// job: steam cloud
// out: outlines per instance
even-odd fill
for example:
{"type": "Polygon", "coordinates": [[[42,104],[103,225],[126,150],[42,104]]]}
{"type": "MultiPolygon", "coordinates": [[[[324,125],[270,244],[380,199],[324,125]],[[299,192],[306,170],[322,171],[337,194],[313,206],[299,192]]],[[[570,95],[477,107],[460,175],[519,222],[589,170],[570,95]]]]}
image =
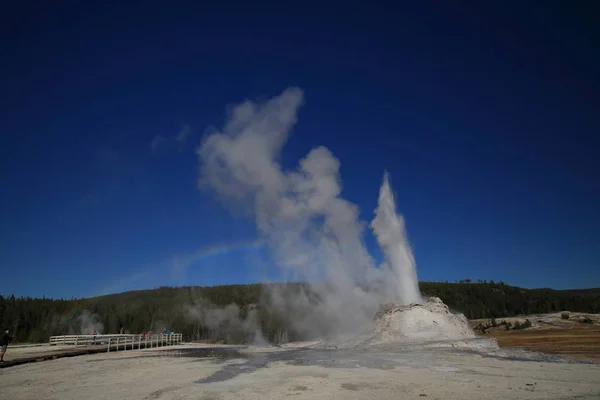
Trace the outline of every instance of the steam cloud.
{"type": "Polygon", "coordinates": [[[95,330],[99,334],[103,333],[104,326],[100,321],[100,317],[96,314],[94,314],[87,310],[84,310],[78,318],[80,325],[79,330],[81,334],[92,334],[95,330]]]}
{"type": "Polygon", "coordinates": [[[220,308],[201,298],[194,306],[190,306],[187,310],[187,315],[189,320],[208,328],[213,332],[221,332],[226,333],[228,342],[237,340],[235,335],[242,335],[246,337],[250,336],[252,343],[261,346],[268,344],[262,334],[258,320],[258,315],[255,309],[249,311],[245,317],[241,317],[240,308],[235,304],[231,304],[223,308],[220,308]]]}
{"type": "Polygon", "coordinates": [[[255,218],[257,228],[268,244],[275,262],[290,279],[308,281],[319,299],[318,303],[302,292],[291,299],[274,289],[270,299],[279,307],[294,316],[295,329],[308,335],[337,335],[357,332],[372,320],[373,315],[379,305],[388,302],[403,304],[421,302],[414,259],[406,237],[403,218],[397,214],[387,174],[384,177],[375,218],[370,225],[385,256],[385,264],[377,266],[364,245],[363,236],[366,223],[360,220],[358,207],[341,196],[340,162],[326,147],[316,147],[305,156],[294,171],[284,171],[279,163],[280,154],[297,119],[298,110],[303,102],[303,92],[297,88],[290,88],[264,103],[246,101],[233,108],[228,121],[221,131],[206,137],[198,151],[200,166],[199,186],[213,191],[230,207],[248,212],[255,218]]]}

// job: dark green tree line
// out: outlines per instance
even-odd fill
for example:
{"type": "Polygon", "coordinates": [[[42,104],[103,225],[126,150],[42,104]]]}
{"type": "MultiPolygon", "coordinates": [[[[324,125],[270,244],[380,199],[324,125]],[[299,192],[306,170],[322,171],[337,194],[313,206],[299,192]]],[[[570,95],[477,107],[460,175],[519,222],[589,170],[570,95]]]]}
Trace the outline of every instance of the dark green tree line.
{"type": "MultiPolygon", "coordinates": [[[[269,305],[264,294],[266,285],[252,284],[208,287],[161,287],[157,289],[136,291],[85,299],[64,300],[28,298],[0,297],[0,320],[4,329],[10,329],[18,342],[46,342],[51,335],[82,333],[86,324],[85,312],[93,314],[102,325],[104,333],[118,333],[122,328],[129,333],[139,333],[145,330],[160,331],[167,328],[184,334],[187,339],[233,342],[244,342],[254,339],[253,325],[243,322],[252,319],[267,341],[274,343],[282,341],[302,339],[293,330],[289,321],[290,315],[284,315],[269,305]],[[222,311],[210,313],[214,309],[226,309],[227,315],[222,311]]],[[[600,313],[600,289],[577,290],[523,289],[501,283],[474,282],[463,279],[463,283],[421,282],[420,287],[423,295],[440,297],[451,309],[462,312],[470,319],[496,318],[526,314],[557,312],[565,310],[581,312],[600,313]]],[[[284,292],[309,291],[309,286],[303,283],[287,284],[284,292]]]]}

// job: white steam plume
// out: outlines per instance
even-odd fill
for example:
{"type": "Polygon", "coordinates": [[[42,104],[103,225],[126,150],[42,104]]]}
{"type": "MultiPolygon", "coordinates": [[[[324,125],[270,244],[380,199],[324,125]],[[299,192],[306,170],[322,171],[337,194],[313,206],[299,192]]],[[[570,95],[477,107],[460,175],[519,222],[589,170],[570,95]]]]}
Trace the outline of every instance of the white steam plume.
{"type": "Polygon", "coordinates": [[[231,304],[225,307],[220,308],[203,299],[198,299],[194,305],[187,308],[187,316],[190,321],[201,325],[208,328],[211,335],[218,336],[224,336],[228,342],[235,341],[241,337],[245,338],[249,337],[254,345],[263,346],[267,343],[261,332],[257,310],[253,309],[249,310],[243,318],[240,309],[237,304],[231,304]]]}
{"type": "Polygon", "coordinates": [[[84,310],[78,318],[80,324],[79,328],[80,334],[92,334],[95,330],[98,334],[102,334],[104,327],[100,321],[100,317],[96,314],[94,314],[87,310],[84,310]]]}
{"type": "Polygon", "coordinates": [[[401,304],[420,303],[422,299],[419,291],[415,260],[406,236],[403,217],[396,212],[396,207],[393,194],[392,194],[387,172],[385,172],[379,195],[378,206],[375,212],[376,216],[371,225],[380,247],[383,250],[386,262],[392,269],[393,274],[390,278],[396,280],[395,285],[398,289],[396,302],[401,304]]]}
{"type": "Polygon", "coordinates": [[[370,321],[379,304],[391,301],[404,303],[420,300],[412,255],[405,236],[402,218],[396,214],[392,196],[386,178],[380,195],[377,216],[372,226],[385,254],[387,264],[377,267],[363,243],[363,231],[366,224],[360,220],[358,207],[341,197],[340,162],[324,147],[313,148],[301,161],[296,171],[283,171],[278,161],[281,151],[297,118],[297,112],[304,99],[301,89],[291,88],[264,103],[245,102],[233,108],[229,119],[222,131],[208,136],[198,150],[200,165],[200,187],[214,190],[227,204],[250,211],[255,218],[257,227],[269,245],[276,263],[292,279],[310,281],[312,291],[317,293],[320,301],[316,306],[306,295],[301,294],[290,299],[276,292],[272,293],[272,300],[280,307],[294,315],[295,328],[308,335],[330,335],[355,332],[363,328],[370,321]]]}

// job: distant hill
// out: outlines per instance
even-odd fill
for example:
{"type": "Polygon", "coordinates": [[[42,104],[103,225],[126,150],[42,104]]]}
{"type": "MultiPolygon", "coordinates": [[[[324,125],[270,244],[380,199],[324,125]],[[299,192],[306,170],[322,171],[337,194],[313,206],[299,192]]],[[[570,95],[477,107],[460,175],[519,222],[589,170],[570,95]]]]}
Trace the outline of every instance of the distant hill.
{"type": "MultiPolygon", "coordinates": [[[[251,313],[252,323],[259,327],[269,342],[301,339],[291,330],[287,315],[281,315],[265,301],[264,290],[268,285],[250,284],[207,287],[161,287],[157,289],[134,291],[85,299],[63,300],[5,297],[0,296],[0,320],[3,328],[16,332],[16,339],[20,342],[34,342],[47,341],[50,335],[74,333],[90,333],[95,329],[108,333],[118,333],[121,328],[132,333],[138,333],[148,329],[156,331],[167,328],[183,333],[186,338],[233,342],[251,341],[253,333],[248,324],[248,317],[251,313]]],[[[423,295],[440,297],[451,309],[462,312],[470,319],[495,318],[526,314],[555,312],[565,310],[590,313],[600,313],[600,288],[565,290],[539,289],[526,289],[493,282],[480,282],[476,283],[466,280],[461,283],[421,282],[420,287],[423,295]]],[[[286,285],[285,292],[289,294],[301,290],[310,291],[309,286],[301,283],[288,284],[268,284],[277,286],[286,285]]]]}

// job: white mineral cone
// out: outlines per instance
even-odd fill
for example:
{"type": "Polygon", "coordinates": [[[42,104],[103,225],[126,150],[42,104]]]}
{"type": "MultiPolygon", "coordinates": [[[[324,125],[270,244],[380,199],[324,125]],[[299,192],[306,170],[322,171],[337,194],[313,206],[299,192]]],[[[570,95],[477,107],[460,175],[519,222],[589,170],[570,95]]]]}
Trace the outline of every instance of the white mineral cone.
{"type": "Polygon", "coordinates": [[[405,306],[395,306],[387,305],[375,316],[375,333],[371,343],[408,342],[423,342],[449,340],[458,340],[475,338],[475,334],[471,329],[465,316],[461,314],[453,314],[444,303],[437,297],[432,297],[424,304],[413,304],[405,306]]]}

